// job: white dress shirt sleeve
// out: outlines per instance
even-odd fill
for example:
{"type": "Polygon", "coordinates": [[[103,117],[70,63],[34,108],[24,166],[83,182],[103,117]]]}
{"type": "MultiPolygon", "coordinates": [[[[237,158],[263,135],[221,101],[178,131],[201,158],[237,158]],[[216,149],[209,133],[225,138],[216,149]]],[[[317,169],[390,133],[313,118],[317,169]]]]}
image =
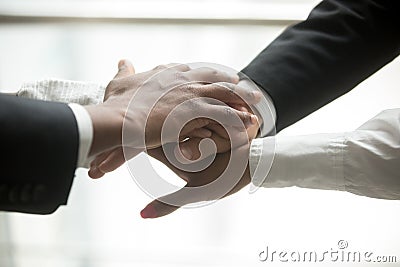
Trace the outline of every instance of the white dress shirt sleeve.
{"type": "Polygon", "coordinates": [[[253,184],[257,186],[270,187],[284,187],[295,186],[309,188],[345,191],[364,196],[386,199],[400,199],[400,109],[385,110],[352,132],[331,134],[317,134],[304,136],[284,137],[279,136],[253,140],[250,150],[249,166],[253,184]]]}
{"type": "Polygon", "coordinates": [[[48,79],[44,80],[24,83],[21,88],[17,93],[17,96],[40,100],[53,101],[68,103],[76,118],[79,134],[79,146],[77,167],[88,167],[91,160],[88,157],[93,137],[93,128],[91,119],[87,111],[82,105],[93,105],[101,103],[103,100],[105,90],[105,86],[97,83],[52,79],[48,79]]]}

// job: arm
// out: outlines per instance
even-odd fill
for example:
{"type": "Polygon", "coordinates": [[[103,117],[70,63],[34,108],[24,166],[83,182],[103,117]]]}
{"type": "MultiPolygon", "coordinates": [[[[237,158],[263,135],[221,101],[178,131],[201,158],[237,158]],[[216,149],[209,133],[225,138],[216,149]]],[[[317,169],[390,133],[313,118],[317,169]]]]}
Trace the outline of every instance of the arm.
{"type": "Polygon", "coordinates": [[[59,205],[66,204],[73,178],[77,161],[79,141],[78,129],[74,115],[70,108],[64,104],[29,100],[0,94],[0,118],[1,126],[0,137],[3,156],[2,161],[2,171],[0,175],[0,210],[47,214],[56,210],[59,205]]]}
{"type": "Polygon", "coordinates": [[[197,172],[186,172],[173,166],[164,155],[164,151],[160,148],[149,150],[148,154],[162,162],[188,183],[180,190],[158,198],[147,205],[141,212],[142,218],[156,218],[167,215],[188,204],[219,199],[237,192],[251,182],[256,186],[271,187],[284,187],[295,186],[308,188],[347,191],[358,195],[386,199],[400,199],[400,181],[398,173],[398,167],[400,163],[400,109],[384,111],[370,120],[353,132],[289,137],[266,137],[262,139],[254,139],[250,146],[244,145],[231,151],[241,157],[247,159],[250,154],[248,166],[232,165],[228,178],[231,182],[219,186],[210,184],[220,179],[224,179],[224,173],[227,169],[231,153],[227,152],[218,154],[211,165],[203,171],[197,172]],[[205,185],[213,186],[199,191],[187,192],[188,188],[198,188],[205,185]],[[269,167],[272,161],[271,170],[269,167]]]}
{"type": "Polygon", "coordinates": [[[249,64],[243,71],[247,75],[270,95],[276,108],[277,118],[276,128],[278,132],[347,92],[396,57],[400,51],[400,25],[398,16],[400,1],[358,0],[324,0],[310,14],[307,20],[287,29],[249,64]]]}
{"type": "Polygon", "coordinates": [[[385,110],[352,132],[329,134],[318,134],[303,136],[283,137],[279,136],[253,140],[250,152],[250,170],[253,182],[256,186],[273,187],[284,187],[295,186],[309,188],[347,191],[356,194],[375,198],[392,199],[400,199],[400,181],[398,172],[400,161],[400,109],[385,110]],[[275,155],[270,172],[263,170],[265,162],[269,162],[275,155]],[[275,154],[270,148],[275,142],[275,154]]]}
{"type": "MultiPolygon", "coordinates": [[[[121,147],[121,133],[124,120],[130,129],[135,142],[147,122],[154,134],[155,130],[160,131],[159,126],[171,109],[184,100],[192,98],[209,98],[218,93],[220,100],[235,101],[242,100],[238,97],[227,94],[229,90],[225,87],[212,84],[208,85],[199,84],[194,88],[187,86],[187,80],[200,80],[204,79],[212,83],[219,81],[226,82],[238,80],[236,76],[206,68],[191,70],[187,66],[181,65],[169,68],[165,67],[155,69],[146,73],[131,76],[128,64],[123,62],[119,64],[119,72],[115,78],[108,87],[110,95],[104,103],[82,107],[78,105],[69,107],[65,104],[27,99],[14,96],[0,95],[0,120],[2,128],[0,138],[5,159],[2,163],[3,171],[0,177],[0,210],[45,214],[52,213],[61,205],[66,204],[78,159],[82,146],[82,125],[89,126],[91,142],[86,142],[86,155],[95,156],[103,152],[121,147]],[[150,89],[141,94],[140,103],[152,106],[151,97],[157,97],[176,84],[181,85],[177,90],[172,90],[165,94],[166,100],[161,101],[161,107],[152,113],[154,117],[142,123],[148,112],[143,112],[135,106],[128,109],[131,98],[141,88],[150,89]],[[147,79],[160,71],[163,70],[163,76],[151,83],[144,83],[147,79]],[[126,109],[130,112],[125,114],[126,109]]],[[[216,105],[204,101],[199,103],[199,110],[204,112],[217,111],[225,120],[236,119],[238,115],[244,122],[250,122],[252,115],[229,108],[216,105]]],[[[51,100],[71,101],[70,96],[62,97],[51,96],[51,100]]],[[[151,141],[157,145],[160,137],[158,133],[151,141]]],[[[198,128],[198,124],[193,124],[189,130],[198,128]]],[[[82,95],[78,93],[77,98],[76,102],[80,101],[82,95]]],[[[60,94],[65,94],[63,86],[60,94]]],[[[139,107],[146,110],[147,106],[139,107]]],[[[43,97],[48,96],[45,91],[43,97]]]]}
{"type": "Polygon", "coordinates": [[[98,83],[90,82],[63,80],[61,79],[48,79],[32,82],[28,82],[24,83],[16,94],[19,97],[40,100],[69,103],[77,121],[79,132],[79,144],[78,162],[77,167],[89,167],[89,164],[92,159],[87,157],[92,140],[92,132],[93,132],[91,120],[87,113],[80,105],[93,105],[100,104],[103,100],[106,87],[98,83]]]}

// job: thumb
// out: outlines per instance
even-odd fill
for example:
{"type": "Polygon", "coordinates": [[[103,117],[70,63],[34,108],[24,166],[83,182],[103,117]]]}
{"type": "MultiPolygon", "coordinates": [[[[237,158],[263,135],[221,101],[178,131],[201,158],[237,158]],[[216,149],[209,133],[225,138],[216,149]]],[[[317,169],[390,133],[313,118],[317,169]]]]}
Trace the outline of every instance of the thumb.
{"type": "Polygon", "coordinates": [[[125,59],[123,59],[119,61],[118,66],[118,73],[116,74],[114,78],[122,78],[131,75],[135,74],[135,70],[134,67],[130,61],[125,59]]]}
{"type": "Polygon", "coordinates": [[[145,207],[140,213],[141,217],[145,219],[154,218],[158,218],[169,214],[175,211],[180,208],[179,206],[175,206],[164,203],[158,200],[154,200],[145,207]]]}
{"type": "Polygon", "coordinates": [[[125,148],[119,147],[110,153],[107,158],[102,161],[98,166],[99,170],[104,173],[112,172],[118,168],[127,161],[133,158],[143,151],[142,150],[134,148],[126,147],[125,148]]]}
{"type": "Polygon", "coordinates": [[[207,200],[200,194],[193,194],[193,192],[188,191],[188,186],[186,186],[181,189],[177,191],[154,200],[145,207],[140,213],[142,218],[146,219],[149,218],[158,218],[170,214],[178,209],[183,206],[187,204],[203,201],[207,200]]]}
{"type": "Polygon", "coordinates": [[[230,140],[225,139],[213,133],[208,139],[210,140],[208,141],[205,140],[207,139],[194,137],[180,143],[179,147],[182,153],[187,159],[192,160],[196,160],[201,158],[204,159],[208,157],[217,153],[223,153],[231,150],[231,145],[230,140]]]}

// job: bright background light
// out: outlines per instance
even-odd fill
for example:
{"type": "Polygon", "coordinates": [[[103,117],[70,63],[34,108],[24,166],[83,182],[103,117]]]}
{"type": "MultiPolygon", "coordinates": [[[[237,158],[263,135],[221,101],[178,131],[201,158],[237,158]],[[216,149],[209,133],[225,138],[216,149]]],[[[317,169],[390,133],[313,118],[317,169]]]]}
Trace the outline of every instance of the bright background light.
{"type": "MultiPolygon", "coordinates": [[[[258,261],[258,253],[267,246],[277,250],[321,251],[336,248],[337,240],[346,239],[353,251],[369,250],[381,255],[399,255],[400,239],[400,202],[379,200],[356,196],[347,193],[293,188],[281,189],[261,189],[250,196],[246,190],[210,206],[198,209],[182,209],[169,216],[155,220],[142,220],[138,212],[151,200],[135,185],[125,166],[97,181],[90,180],[83,169],[78,170],[67,206],[48,216],[0,213],[0,267],[12,267],[155,266],[261,266],[267,264],[258,261]]],[[[215,62],[240,70],[247,64],[289,24],[304,18],[318,1],[176,1],[9,1],[1,0],[0,5],[0,91],[16,91],[23,82],[51,77],[107,83],[115,75],[118,59],[125,58],[132,60],[138,72],[171,62],[215,62]]],[[[281,135],[292,135],[353,130],[383,109],[400,107],[399,73],[400,61],[395,60],[351,92],[283,131],[281,135]]],[[[159,168],[166,175],[172,175],[165,169],[159,168]]]]}

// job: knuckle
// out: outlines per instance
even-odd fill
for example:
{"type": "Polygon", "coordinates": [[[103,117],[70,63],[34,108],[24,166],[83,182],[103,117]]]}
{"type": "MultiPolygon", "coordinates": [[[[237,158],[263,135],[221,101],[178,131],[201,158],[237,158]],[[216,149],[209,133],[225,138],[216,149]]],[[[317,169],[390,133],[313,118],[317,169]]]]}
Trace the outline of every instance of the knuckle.
{"type": "Polygon", "coordinates": [[[215,69],[208,67],[205,67],[201,68],[201,71],[207,75],[211,75],[214,76],[218,74],[218,71],[215,69]]]}
{"type": "Polygon", "coordinates": [[[218,70],[211,68],[206,68],[206,73],[207,71],[208,75],[216,77],[220,75],[220,72],[218,70]]]}
{"type": "Polygon", "coordinates": [[[207,125],[207,122],[205,118],[196,118],[198,119],[194,119],[195,126],[197,129],[202,128],[207,125]]]}
{"type": "MultiPolygon", "coordinates": [[[[198,84],[194,83],[191,83],[187,81],[182,87],[183,90],[189,92],[192,97],[197,96],[202,96],[201,92],[203,91],[198,89],[200,88],[199,87],[198,84]]],[[[197,101],[192,101],[195,102],[198,104],[197,101]]]]}
{"type": "Polygon", "coordinates": [[[245,93],[247,99],[252,100],[256,98],[255,95],[255,93],[251,91],[247,91],[246,94],[245,93]]]}
{"type": "Polygon", "coordinates": [[[153,70],[160,70],[165,69],[168,67],[165,65],[160,65],[156,66],[153,70]]]}
{"type": "Polygon", "coordinates": [[[227,84],[224,85],[224,86],[227,91],[232,95],[236,95],[235,88],[236,90],[235,86],[227,84]]]}
{"type": "Polygon", "coordinates": [[[188,105],[189,111],[192,112],[193,117],[197,111],[200,110],[201,107],[200,102],[195,99],[190,99],[187,101],[188,105]]]}
{"type": "Polygon", "coordinates": [[[219,71],[215,69],[212,69],[211,72],[212,75],[217,76],[219,75],[219,71]]]}
{"type": "Polygon", "coordinates": [[[225,112],[225,116],[228,118],[232,118],[234,115],[234,113],[231,108],[227,107],[224,108],[225,112]]]}
{"type": "Polygon", "coordinates": [[[177,71],[173,71],[173,73],[172,74],[175,80],[181,82],[181,83],[185,83],[189,81],[190,80],[184,72],[177,71]]]}
{"type": "Polygon", "coordinates": [[[186,64],[181,64],[178,66],[182,66],[180,67],[186,71],[190,70],[191,68],[186,64]]]}

